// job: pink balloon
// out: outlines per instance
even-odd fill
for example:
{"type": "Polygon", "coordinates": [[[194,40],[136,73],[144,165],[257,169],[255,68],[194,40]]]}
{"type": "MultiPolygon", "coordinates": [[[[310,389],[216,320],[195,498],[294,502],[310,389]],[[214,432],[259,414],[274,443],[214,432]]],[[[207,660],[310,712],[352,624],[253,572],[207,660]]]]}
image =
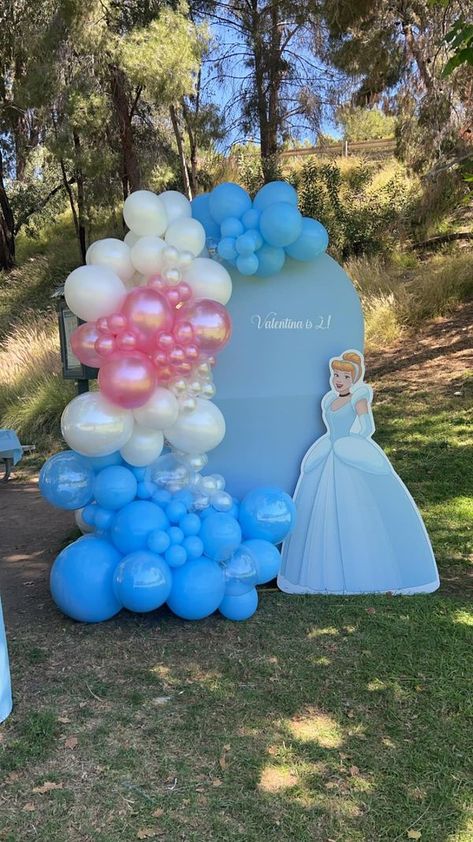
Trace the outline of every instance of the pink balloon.
{"type": "Polygon", "coordinates": [[[164,331],[170,331],[174,322],[174,311],[163,294],[149,287],[139,287],[132,290],[127,294],[122,310],[123,315],[127,318],[129,328],[137,334],[137,346],[141,351],[152,352],[155,348],[156,333],[164,331]]]}
{"type": "Polygon", "coordinates": [[[201,350],[213,353],[224,347],[231,335],[231,320],[228,312],[222,304],[212,300],[203,299],[195,301],[191,301],[178,310],[177,323],[186,322],[191,324],[197,341],[201,350]]]}
{"type": "Polygon", "coordinates": [[[115,335],[119,334],[126,329],[127,325],[127,321],[124,315],[120,313],[116,313],[108,317],[107,321],[110,331],[115,335]]]}
{"type": "Polygon", "coordinates": [[[71,346],[75,356],[79,359],[82,364],[95,368],[99,368],[103,361],[96,351],[95,344],[100,335],[95,322],[87,322],[75,328],[71,336],[71,346]]]}
{"type": "Polygon", "coordinates": [[[103,363],[103,358],[107,357],[114,353],[116,349],[116,341],[112,334],[100,333],[96,341],[95,345],[95,349],[101,360],[103,363]]]}
{"type": "Polygon", "coordinates": [[[99,372],[98,381],[101,393],[111,402],[123,408],[132,409],[142,406],[148,401],[156,386],[156,371],[152,361],[144,354],[136,351],[124,353],[117,352],[104,362],[99,372]]]}
{"type": "Polygon", "coordinates": [[[137,346],[137,337],[132,331],[128,330],[124,330],[116,336],[116,345],[119,350],[126,351],[135,350],[137,346]]]}

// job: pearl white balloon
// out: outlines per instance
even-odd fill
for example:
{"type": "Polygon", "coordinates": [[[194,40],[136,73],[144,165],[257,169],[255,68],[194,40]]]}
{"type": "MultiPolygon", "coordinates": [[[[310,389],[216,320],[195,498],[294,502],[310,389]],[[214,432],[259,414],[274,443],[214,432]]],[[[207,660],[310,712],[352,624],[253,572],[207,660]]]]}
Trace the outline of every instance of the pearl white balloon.
{"type": "Polygon", "coordinates": [[[96,265],[103,266],[112,270],[123,282],[127,282],[132,278],[135,271],[130,259],[130,249],[128,245],[121,240],[114,238],[107,238],[94,242],[89,248],[86,255],[86,263],[89,265],[96,265]]]}
{"type": "Polygon", "coordinates": [[[91,265],[79,267],[69,274],[65,282],[64,289],[64,294],[67,305],[78,317],[86,321],[94,321],[99,318],[108,316],[120,310],[127,291],[122,281],[111,269],[100,266],[91,265]]]}
{"type": "Polygon", "coordinates": [[[179,412],[179,404],[174,394],[170,390],[163,387],[158,387],[154,392],[146,404],[139,408],[134,410],[134,416],[138,424],[154,430],[161,430],[172,427],[178,418],[179,412]]]}
{"type": "Polygon", "coordinates": [[[224,266],[212,259],[201,257],[196,257],[190,266],[183,269],[183,279],[192,289],[195,298],[204,298],[217,301],[224,305],[229,301],[232,293],[232,282],[230,274],[224,266]]]}
{"type": "Polygon", "coordinates": [[[155,193],[145,190],[139,190],[129,195],[124,204],[123,211],[124,220],[131,231],[140,236],[155,235],[160,236],[166,229],[168,222],[165,207],[162,201],[155,193]]]}
{"type": "Polygon", "coordinates": [[[86,523],[83,519],[83,513],[84,507],[81,508],[74,511],[74,516],[76,524],[83,534],[90,533],[94,531],[94,526],[86,523]]]}
{"type": "Polygon", "coordinates": [[[136,271],[145,276],[148,276],[159,272],[163,263],[163,252],[166,247],[165,241],[156,236],[146,236],[139,239],[137,243],[131,248],[131,261],[136,271]]]}
{"type": "Polygon", "coordinates": [[[164,205],[168,220],[168,225],[180,218],[190,218],[192,215],[191,203],[181,192],[169,190],[162,193],[159,196],[164,205]]]}
{"type": "Polygon", "coordinates": [[[131,249],[136,243],[139,239],[139,236],[132,231],[130,231],[125,235],[124,240],[125,244],[131,249]]]}
{"type": "Polygon", "coordinates": [[[164,437],[162,431],[153,430],[135,423],[132,435],[124,446],[120,449],[120,453],[124,460],[135,467],[144,467],[150,465],[160,456],[164,443],[164,437]]]}
{"type": "Polygon", "coordinates": [[[183,218],[176,220],[170,224],[166,231],[165,238],[167,244],[174,247],[179,251],[189,251],[195,256],[199,255],[204,247],[206,237],[205,230],[199,221],[191,218],[183,218]]]}
{"type": "Polygon", "coordinates": [[[214,403],[197,398],[194,411],[182,413],[172,428],[165,429],[166,438],[172,446],[185,453],[203,453],[209,451],[218,446],[225,436],[225,420],[220,410],[214,403]]]}
{"type": "Polygon", "coordinates": [[[98,392],[88,392],[74,398],[64,409],[61,420],[61,429],[63,437],[70,448],[85,456],[104,456],[109,455],[124,446],[132,435],[134,424],[134,419],[131,410],[121,408],[111,404],[98,392]]]}

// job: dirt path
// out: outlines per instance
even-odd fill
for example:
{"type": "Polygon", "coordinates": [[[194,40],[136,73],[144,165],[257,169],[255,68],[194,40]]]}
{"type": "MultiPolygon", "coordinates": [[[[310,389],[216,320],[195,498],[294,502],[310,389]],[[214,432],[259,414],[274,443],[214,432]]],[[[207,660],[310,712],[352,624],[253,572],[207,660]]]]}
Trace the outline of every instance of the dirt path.
{"type": "MultiPolygon", "coordinates": [[[[32,624],[51,609],[48,587],[49,566],[75,526],[73,514],[52,508],[40,497],[36,480],[21,482],[14,479],[7,484],[0,483],[0,591],[9,627],[19,624],[25,615],[32,624]]],[[[367,355],[368,380],[379,381],[390,378],[396,371],[396,389],[418,388],[419,379],[425,379],[441,394],[462,392],[466,369],[473,368],[472,330],[473,320],[473,302],[460,308],[448,318],[435,320],[418,336],[406,338],[385,351],[367,355]]]]}

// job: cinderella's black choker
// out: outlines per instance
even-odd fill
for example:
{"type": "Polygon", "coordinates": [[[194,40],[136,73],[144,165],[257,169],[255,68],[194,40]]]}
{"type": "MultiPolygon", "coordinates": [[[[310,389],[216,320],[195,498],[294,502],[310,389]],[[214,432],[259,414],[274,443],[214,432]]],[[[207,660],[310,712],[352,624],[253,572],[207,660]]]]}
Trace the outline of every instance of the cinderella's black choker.
{"type": "Polygon", "coordinates": [[[346,392],[348,393],[339,393],[339,397],[345,397],[350,395],[350,392],[346,392]]]}

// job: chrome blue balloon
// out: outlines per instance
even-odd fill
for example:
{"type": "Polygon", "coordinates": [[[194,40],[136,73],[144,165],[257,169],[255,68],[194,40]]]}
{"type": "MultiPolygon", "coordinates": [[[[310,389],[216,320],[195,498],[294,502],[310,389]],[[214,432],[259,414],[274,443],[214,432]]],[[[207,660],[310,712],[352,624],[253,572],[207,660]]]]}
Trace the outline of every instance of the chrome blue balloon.
{"type": "Polygon", "coordinates": [[[206,193],[197,196],[191,201],[192,217],[198,220],[203,226],[205,230],[207,238],[218,240],[220,239],[220,227],[210,214],[209,199],[210,194],[206,193]]]}
{"type": "Polygon", "coordinates": [[[74,510],[84,507],[92,500],[95,475],[87,460],[73,451],[64,451],[56,454],[48,459],[42,467],[39,476],[39,489],[43,497],[54,506],[68,510],[74,510]]]}
{"type": "Polygon", "coordinates": [[[55,560],[50,573],[50,587],[52,597],[59,609],[74,620],[93,623],[108,620],[121,610],[121,603],[117,600],[113,588],[113,576],[121,557],[115,547],[107,540],[91,535],[87,535],[80,538],[62,550],[55,560]]]}
{"type": "Polygon", "coordinates": [[[243,499],[240,504],[239,519],[244,539],[259,539],[268,541],[274,544],[281,543],[295,525],[296,512],[295,505],[292,499],[287,493],[276,487],[260,487],[250,491],[243,499]]]}
{"type": "Polygon", "coordinates": [[[323,225],[315,219],[304,217],[302,221],[301,233],[296,241],[286,247],[286,254],[295,259],[301,261],[310,261],[322,254],[327,248],[329,240],[327,231],[323,225]]]}
{"type": "Polygon", "coordinates": [[[241,218],[245,212],[251,208],[251,200],[247,192],[240,186],[232,182],[224,182],[212,190],[209,197],[209,205],[210,213],[214,220],[220,224],[228,217],[237,218],[241,218]]]}
{"type": "Polygon", "coordinates": [[[268,207],[277,203],[286,203],[296,208],[298,204],[297,192],[293,186],[286,182],[282,181],[274,181],[266,184],[259,190],[254,199],[253,205],[256,210],[261,212],[268,207]]]}
{"type": "Polygon", "coordinates": [[[198,620],[208,616],[218,609],[224,596],[225,581],[223,570],[217,562],[203,556],[188,561],[181,567],[174,569],[172,575],[173,581],[170,595],[167,601],[169,608],[178,616],[187,620],[198,620]]]}
{"type": "Polygon", "coordinates": [[[241,255],[237,258],[236,262],[236,266],[239,272],[243,275],[251,276],[257,272],[259,265],[258,259],[255,254],[245,255],[246,256],[241,255]]]}
{"type": "Polygon", "coordinates": [[[281,556],[279,551],[273,544],[268,541],[259,539],[250,539],[243,542],[242,546],[247,548],[255,561],[257,574],[256,584],[261,585],[275,579],[279,572],[281,564],[281,556]]]}
{"type": "Polygon", "coordinates": [[[256,612],[258,605],[258,594],[255,587],[244,594],[237,596],[226,595],[219,606],[219,612],[226,618],[233,621],[243,621],[248,619],[256,612]]]}
{"type": "Polygon", "coordinates": [[[258,260],[258,268],[256,274],[260,277],[266,277],[277,274],[281,270],[284,265],[286,258],[285,250],[281,247],[275,247],[264,243],[255,253],[258,260]]]}
{"type": "Polygon", "coordinates": [[[165,603],[171,591],[172,575],[169,566],[163,558],[151,552],[142,550],[130,554],[123,558],[116,568],[113,579],[113,587],[116,598],[124,607],[131,611],[144,612],[155,610],[165,603]]]}
{"type": "Polygon", "coordinates": [[[244,231],[244,226],[242,222],[239,218],[233,217],[229,217],[224,219],[220,226],[221,234],[222,238],[235,238],[240,236],[244,231]]]}
{"type": "Polygon", "coordinates": [[[100,506],[110,510],[117,510],[129,503],[133,501],[137,493],[138,485],[137,480],[132,471],[123,466],[111,466],[105,468],[98,473],[95,479],[94,488],[94,495],[97,502],[100,506]]]}
{"type": "Polygon", "coordinates": [[[135,500],[122,508],[116,515],[111,527],[111,537],[114,544],[123,554],[128,554],[138,550],[146,548],[149,535],[155,530],[167,530],[169,522],[163,510],[157,505],[150,501],[135,500]]]}
{"type": "Polygon", "coordinates": [[[286,247],[295,241],[300,235],[302,228],[302,217],[296,206],[283,202],[270,205],[263,210],[259,222],[259,227],[264,240],[270,245],[277,247],[286,247]]]}
{"type": "Polygon", "coordinates": [[[224,561],[230,558],[240,544],[242,536],[240,525],[236,519],[227,513],[213,512],[203,520],[199,536],[203,544],[205,555],[216,561],[224,561]]]}
{"type": "Polygon", "coordinates": [[[243,544],[237,548],[232,556],[227,562],[223,564],[225,579],[225,595],[229,595],[236,596],[244,594],[255,587],[257,583],[257,570],[256,563],[252,554],[246,546],[243,544]]]}

